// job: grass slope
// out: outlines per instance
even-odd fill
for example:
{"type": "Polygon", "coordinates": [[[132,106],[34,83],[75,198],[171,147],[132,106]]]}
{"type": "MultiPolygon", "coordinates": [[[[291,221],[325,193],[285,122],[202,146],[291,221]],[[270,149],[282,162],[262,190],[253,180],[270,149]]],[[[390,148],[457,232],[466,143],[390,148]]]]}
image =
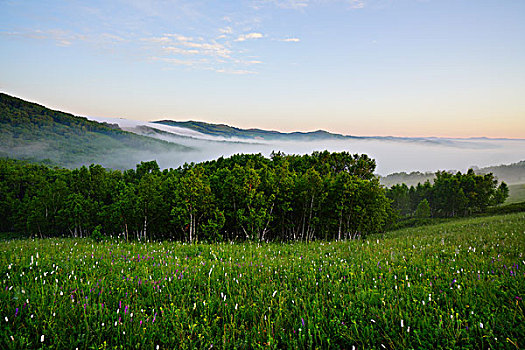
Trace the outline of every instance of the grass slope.
{"type": "Polygon", "coordinates": [[[37,161],[47,160],[51,164],[69,167],[77,167],[85,164],[98,163],[111,168],[128,168],[132,167],[141,160],[148,160],[156,154],[189,150],[186,147],[138,135],[120,130],[118,126],[99,123],[80,117],[54,110],[4,94],[0,92],[0,156],[37,161]]]}
{"type": "Polygon", "coordinates": [[[168,242],[144,243],[92,242],[88,240],[58,239],[5,241],[0,243],[0,272],[4,275],[0,291],[0,347],[5,349],[26,348],[163,348],[335,348],[449,348],[513,348],[525,346],[525,316],[523,310],[525,291],[525,213],[460,220],[444,224],[397,231],[363,240],[301,244],[204,244],[190,245],[168,242]]]}

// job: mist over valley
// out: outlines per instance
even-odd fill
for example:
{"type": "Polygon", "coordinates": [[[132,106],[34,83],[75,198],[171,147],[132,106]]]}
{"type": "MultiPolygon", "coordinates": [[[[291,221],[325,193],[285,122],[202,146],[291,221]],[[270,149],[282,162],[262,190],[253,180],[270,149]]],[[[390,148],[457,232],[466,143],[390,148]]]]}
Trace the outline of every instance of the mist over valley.
{"type": "MultiPolygon", "coordinates": [[[[159,154],[156,158],[162,168],[177,167],[187,162],[202,162],[241,153],[260,153],[266,156],[278,151],[288,154],[305,154],[325,150],[336,152],[345,151],[352,153],[366,154],[376,160],[376,173],[383,176],[398,172],[434,172],[440,170],[454,170],[465,171],[471,167],[485,167],[497,165],[515,163],[525,159],[525,139],[499,139],[477,138],[462,139],[430,137],[409,138],[405,137],[361,137],[324,133],[319,138],[305,132],[301,135],[281,133],[276,137],[274,131],[267,131],[270,136],[266,139],[249,136],[242,137],[236,136],[231,137],[212,135],[184,127],[167,125],[162,122],[147,122],[116,118],[88,117],[92,120],[118,125],[123,130],[188,147],[187,151],[168,154],[159,154]]],[[[238,129],[250,134],[250,130],[238,129]]],[[[218,125],[199,122],[193,122],[210,125],[218,125]]]]}

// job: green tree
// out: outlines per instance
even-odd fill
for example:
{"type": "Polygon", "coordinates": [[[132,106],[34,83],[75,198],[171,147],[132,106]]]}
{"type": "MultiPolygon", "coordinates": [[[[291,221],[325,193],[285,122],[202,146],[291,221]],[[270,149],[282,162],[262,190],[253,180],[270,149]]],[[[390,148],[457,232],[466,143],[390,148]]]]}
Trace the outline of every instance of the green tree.
{"type": "Polygon", "coordinates": [[[224,215],[215,207],[215,199],[210,187],[209,180],[205,173],[203,167],[198,166],[187,169],[185,173],[180,177],[178,185],[173,195],[174,201],[173,209],[171,210],[172,222],[187,234],[187,239],[192,243],[199,240],[201,233],[205,235],[208,240],[218,240],[219,231],[225,223],[224,215]]]}
{"type": "Polygon", "coordinates": [[[506,183],[502,182],[497,189],[494,194],[493,199],[491,204],[494,205],[500,205],[504,203],[508,197],[509,195],[509,189],[506,183]]]}
{"type": "Polygon", "coordinates": [[[416,210],[415,213],[415,217],[418,218],[428,218],[431,216],[431,212],[429,202],[428,203],[427,199],[423,199],[418,205],[416,210]]]}

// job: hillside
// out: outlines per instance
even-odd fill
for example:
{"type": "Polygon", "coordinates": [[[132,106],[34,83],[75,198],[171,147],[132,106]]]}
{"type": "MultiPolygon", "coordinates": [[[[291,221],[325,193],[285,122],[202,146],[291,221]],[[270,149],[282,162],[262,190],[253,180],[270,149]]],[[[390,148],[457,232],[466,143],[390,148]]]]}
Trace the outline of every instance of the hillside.
{"type": "Polygon", "coordinates": [[[121,130],[118,126],[106,123],[100,123],[66,113],[49,109],[43,106],[1,93],[0,94],[0,156],[33,161],[43,161],[51,164],[69,167],[77,167],[84,164],[98,163],[110,168],[130,168],[140,161],[155,158],[159,155],[190,150],[190,148],[184,146],[138,135],[121,130]]]}
{"type": "Polygon", "coordinates": [[[504,179],[509,184],[525,184],[525,160],[507,165],[492,166],[476,170],[476,172],[482,174],[489,173],[493,173],[496,177],[500,179],[504,179]]]}

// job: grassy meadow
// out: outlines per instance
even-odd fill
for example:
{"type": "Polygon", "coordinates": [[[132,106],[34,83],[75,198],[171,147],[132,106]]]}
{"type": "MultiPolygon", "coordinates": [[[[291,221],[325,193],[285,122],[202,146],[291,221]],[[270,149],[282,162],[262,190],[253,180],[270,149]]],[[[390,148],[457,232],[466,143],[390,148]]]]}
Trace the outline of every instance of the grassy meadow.
{"type": "Polygon", "coordinates": [[[115,241],[98,243],[87,239],[4,240],[0,242],[0,267],[2,276],[0,290],[0,349],[36,348],[83,349],[139,348],[145,349],[188,348],[369,348],[384,349],[429,348],[523,348],[525,344],[525,318],[522,300],[525,296],[525,213],[506,215],[456,220],[448,223],[402,230],[352,241],[281,244],[275,243],[196,244],[192,245],[172,242],[128,243],[115,241]]]}

